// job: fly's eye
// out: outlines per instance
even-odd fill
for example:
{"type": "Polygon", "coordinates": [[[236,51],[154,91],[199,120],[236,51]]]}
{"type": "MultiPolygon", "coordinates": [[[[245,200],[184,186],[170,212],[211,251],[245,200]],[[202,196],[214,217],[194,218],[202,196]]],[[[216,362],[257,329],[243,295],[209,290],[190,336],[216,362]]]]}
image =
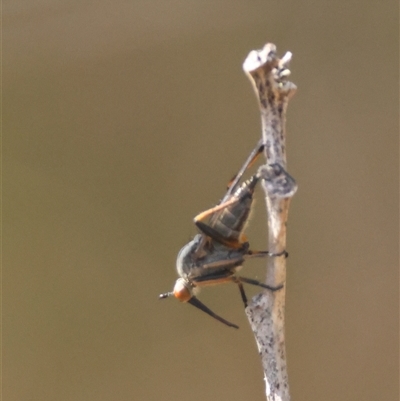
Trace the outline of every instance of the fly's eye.
{"type": "Polygon", "coordinates": [[[186,283],[182,280],[178,279],[174,287],[173,293],[176,298],[180,301],[183,302],[187,302],[191,297],[192,299],[192,294],[190,289],[186,283]]]}

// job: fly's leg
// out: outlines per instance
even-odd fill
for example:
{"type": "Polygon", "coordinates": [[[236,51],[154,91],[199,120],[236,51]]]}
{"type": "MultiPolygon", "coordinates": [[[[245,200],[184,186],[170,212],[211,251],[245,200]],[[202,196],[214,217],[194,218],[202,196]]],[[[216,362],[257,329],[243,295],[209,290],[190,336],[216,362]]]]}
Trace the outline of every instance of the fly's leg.
{"type": "Polygon", "coordinates": [[[262,140],[260,140],[257,145],[253,150],[246,161],[239,171],[231,180],[228,185],[228,189],[226,195],[225,195],[223,200],[227,199],[236,190],[237,186],[245,171],[252,166],[264,149],[264,145],[262,140]]]}
{"type": "Polygon", "coordinates": [[[248,302],[247,297],[245,293],[244,288],[242,283],[245,283],[261,287],[267,289],[271,291],[275,291],[279,290],[283,288],[283,285],[281,285],[274,287],[267,285],[256,280],[239,276],[235,276],[231,277],[232,282],[236,283],[238,285],[242,300],[245,308],[248,306],[248,302]]]}
{"type": "Polygon", "coordinates": [[[238,277],[233,277],[233,280],[238,286],[243,303],[245,308],[247,308],[248,304],[247,296],[246,296],[243,285],[241,281],[236,278],[238,277]]]}
{"type": "Polygon", "coordinates": [[[274,287],[270,286],[260,282],[260,281],[244,277],[240,276],[237,276],[234,278],[240,282],[241,282],[261,287],[267,289],[271,291],[275,291],[279,290],[283,288],[283,286],[282,284],[278,286],[274,287]]]}
{"type": "Polygon", "coordinates": [[[256,251],[248,250],[247,255],[246,253],[246,258],[263,257],[269,256],[270,257],[277,257],[284,256],[286,259],[289,255],[288,252],[285,250],[278,253],[271,253],[268,251],[256,251]]]}
{"type": "Polygon", "coordinates": [[[192,305],[211,316],[212,317],[217,320],[230,327],[232,327],[238,329],[239,327],[235,324],[232,323],[228,321],[216,314],[212,311],[195,297],[196,296],[191,297],[187,302],[192,305]]]}

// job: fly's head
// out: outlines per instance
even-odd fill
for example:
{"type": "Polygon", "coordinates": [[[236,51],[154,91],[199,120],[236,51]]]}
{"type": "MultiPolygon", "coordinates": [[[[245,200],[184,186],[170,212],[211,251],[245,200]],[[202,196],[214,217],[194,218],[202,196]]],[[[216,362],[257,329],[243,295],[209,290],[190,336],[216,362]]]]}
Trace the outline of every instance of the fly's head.
{"type": "Polygon", "coordinates": [[[194,306],[198,309],[204,312],[219,321],[230,327],[239,328],[238,326],[228,321],[217,315],[205,305],[200,301],[197,298],[193,293],[196,288],[187,280],[183,278],[179,278],[176,282],[173,291],[165,294],[160,294],[159,298],[162,299],[173,296],[182,302],[186,302],[194,306]]]}
{"type": "Polygon", "coordinates": [[[172,292],[169,292],[158,295],[160,299],[164,299],[172,296],[182,302],[188,302],[193,296],[193,287],[188,280],[187,280],[183,278],[178,278],[175,284],[172,292]]]}
{"type": "Polygon", "coordinates": [[[182,278],[178,278],[174,286],[173,293],[173,294],[175,298],[182,302],[186,302],[190,300],[193,296],[193,286],[186,280],[182,278]]]}

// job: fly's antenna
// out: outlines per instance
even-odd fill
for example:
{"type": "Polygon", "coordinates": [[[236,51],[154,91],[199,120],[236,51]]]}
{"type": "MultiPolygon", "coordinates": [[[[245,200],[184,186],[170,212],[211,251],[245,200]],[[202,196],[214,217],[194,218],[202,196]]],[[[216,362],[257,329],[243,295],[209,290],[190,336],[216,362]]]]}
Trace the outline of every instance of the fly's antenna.
{"type": "Polygon", "coordinates": [[[159,295],[159,299],[165,299],[174,295],[174,293],[172,292],[166,292],[168,293],[163,293],[159,295]]]}

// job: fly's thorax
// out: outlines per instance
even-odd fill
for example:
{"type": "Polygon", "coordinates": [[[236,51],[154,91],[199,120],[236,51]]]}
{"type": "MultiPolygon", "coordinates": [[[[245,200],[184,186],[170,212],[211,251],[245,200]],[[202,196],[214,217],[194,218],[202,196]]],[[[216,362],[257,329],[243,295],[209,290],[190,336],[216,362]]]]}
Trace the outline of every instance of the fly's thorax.
{"type": "Polygon", "coordinates": [[[201,239],[201,235],[196,235],[193,240],[192,240],[184,246],[181,249],[178,254],[176,264],[176,268],[177,272],[180,277],[187,277],[190,272],[192,266],[193,254],[196,250],[199,244],[201,239]]]}

